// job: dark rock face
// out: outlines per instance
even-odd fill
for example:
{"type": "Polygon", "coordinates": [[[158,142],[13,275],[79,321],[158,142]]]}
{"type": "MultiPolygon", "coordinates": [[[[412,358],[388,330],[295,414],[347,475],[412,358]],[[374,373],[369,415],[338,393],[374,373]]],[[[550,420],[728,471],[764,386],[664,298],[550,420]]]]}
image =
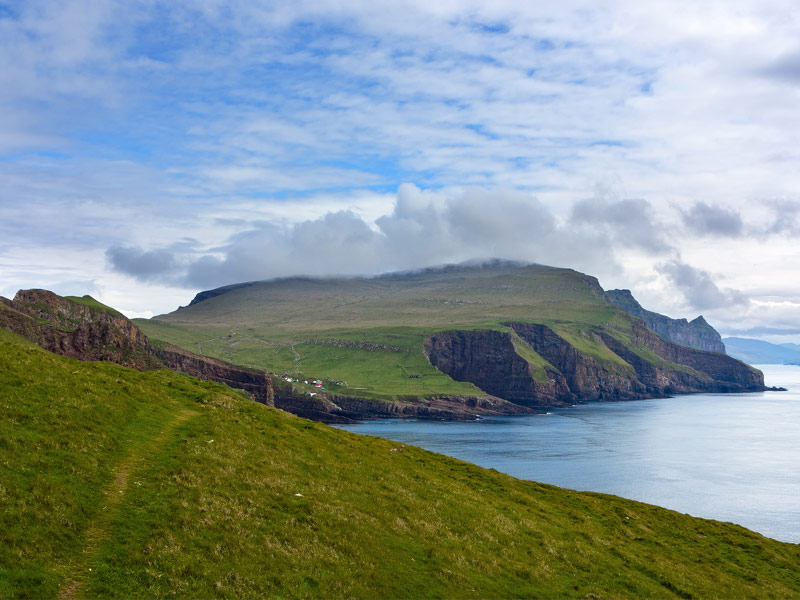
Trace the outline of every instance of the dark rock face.
{"type": "Polygon", "coordinates": [[[257,401],[272,405],[274,394],[271,378],[265,373],[232,365],[213,359],[196,355],[175,347],[155,348],[148,339],[130,320],[118,313],[77,303],[45,290],[24,290],[17,293],[13,301],[3,299],[0,315],[0,326],[17,333],[52,352],[81,360],[105,360],[139,370],[163,368],[186,373],[201,379],[217,381],[247,392],[257,401]]]}
{"type": "Polygon", "coordinates": [[[152,348],[153,354],[166,366],[172,370],[182,372],[200,379],[216,381],[247,392],[257,401],[274,407],[274,391],[271,378],[266,373],[236,366],[214,359],[193,354],[168,344],[165,348],[152,348]]]}
{"type": "MultiPolygon", "coordinates": [[[[565,380],[569,390],[575,398],[581,401],[622,400],[643,398],[648,394],[647,390],[634,375],[633,369],[596,359],[579,351],[547,326],[535,324],[517,323],[507,323],[529,346],[558,370],[565,380]]],[[[601,341],[597,334],[592,334],[597,342],[601,341]]]]}
{"type": "Polygon", "coordinates": [[[643,320],[648,328],[668,340],[677,344],[711,352],[725,353],[725,346],[719,333],[705,321],[702,315],[690,322],[685,319],[672,319],[664,315],[644,309],[632,295],[630,290],[610,290],[605,293],[608,300],[630,314],[643,320]]]}
{"type": "Polygon", "coordinates": [[[25,290],[18,293],[13,301],[0,297],[0,326],[19,334],[50,351],[81,360],[106,360],[141,370],[167,368],[202,379],[220,382],[245,391],[258,401],[310,419],[334,423],[344,423],[373,418],[423,418],[457,420],[474,419],[479,415],[520,414],[533,412],[526,408],[496,397],[440,397],[421,400],[413,399],[390,402],[343,396],[309,395],[274,388],[271,376],[266,373],[229,364],[212,358],[199,356],[174,346],[155,347],[136,326],[121,314],[76,303],[45,290],[25,290]]]}
{"type": "Polygon", "coordinates": [[[527,345],[550,364],[545,368],[548,383],[535,380],[527,361],[515,351],[510,332],[494,331],[454,331],[437,333],[427,340],[425,350],[432,364],[456,380],[470,382],[485,391],[514,403],[539,409],[562,406],[575,402],[653,398],[677,393],[761,391],[765,389],[761,372],[728,356],[699,350],[671,343],[646,328],[641,321],[632,320],[633,344],[625,344],[602,329],[589,332],[594,342],[603,344],[628,364],[598,359],[581,352],[544,324],[506,323],[527,345]],[[647,357],[634,351],[631,346],[646,349],[647,357]]]}
{"type": "Polygon", "coordinates": [[[683,365],[688,369],[682,370],[663,366],[655,366],[633,353],[630,348],[607,334],[601,334],[608,347],[624,359],[633,365],[642,381],[654,389],[663,389],[663,393],[708,392],[738,392],[761,391],[765,390],[763,373],[738,360],[723,354],[707,352],[672,343],[655,334],[639,322],[633,321],[633,342],[649,349],[659,357],[674,364],[683,365]]]}
{"type": "Polygon", "coordinates": [[[561,372],[546,368],[547,377],[538,382],[531,373],[531,368],[528,362],[516,352],[510,334],[498,331],[478,330],[444,332],[433,335],[426,340],[425,351],[431,363],[440,370],[456,380],[470,382],[489,394],[503,398],[516,404],[538,409],[556,406],[569,406],[575,399],[561,372]]]}

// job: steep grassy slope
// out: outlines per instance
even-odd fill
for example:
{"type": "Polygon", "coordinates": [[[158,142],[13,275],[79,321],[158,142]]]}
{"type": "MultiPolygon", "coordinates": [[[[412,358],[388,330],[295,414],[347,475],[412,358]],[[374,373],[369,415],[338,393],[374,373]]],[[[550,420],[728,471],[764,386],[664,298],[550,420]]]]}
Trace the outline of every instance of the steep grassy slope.
{"type": "Polygon", "coordinates": [[[734,525],[702,520],[611,496],[571,492],[510,477],[390,441],[358,436],[306,421],[242,398],[230,389],[167,371],[141,373],[108,363],[85,363],[50,354],[10,333],[0,332],[0,597],[537,597],[795,597],[800,594],[799,547],[770,540],[734,525]]]}

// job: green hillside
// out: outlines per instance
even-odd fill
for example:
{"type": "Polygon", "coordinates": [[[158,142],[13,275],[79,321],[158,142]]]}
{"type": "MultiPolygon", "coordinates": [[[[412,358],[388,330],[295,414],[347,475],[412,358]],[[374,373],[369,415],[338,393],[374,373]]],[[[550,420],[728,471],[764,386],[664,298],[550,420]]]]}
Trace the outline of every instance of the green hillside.
{"type": "Polygon", "coordinates": [[[124,316],[120,312],[113,308],[101,303],[89,295],[85,295],[81,297],[75,296],[65,296],[66,299],[78,304],[97,309],[103,310],[115,316],[124,316]]]}
{"type": "Polygon", "coordinates": [[[702,520],[611,496],[573,492],[516,479],[415,448],[339,431],[247,400],[228,388],[167,371],[137,372],[109,363],[80,362],[50,354],[0,328],[0,598],[163,597],[684,597],[796,597],[800,595],[799,546],[773,541],[734,525],[702,520]]]}
{"type": "MultiPolygon", "coordinates": [[[[588,354],[611,363],[625,363],[606,348],[594,345],[581,333],[592,327],[613,324],[615,335],[622,335],[630,327],[629,318],[622,310],[607,303],[596,279],[572,270],[533,265],[498,263],[483,267],[453,267],[371,278],[285,279],[231,287],[229,291],[151,320],[136,320],[137,325],[151,338],[166,341],[197,353],[280,374],[285,373],[345,382],[345,388],[333,387],[333,391],[379,398],[402,396],[469,395],[481,393],[470,383],[453,381],[430,364],[423,353],[424,340],[433,332],[454,329],[509,329],[501,323],[511,320],[553,324],[560,335],[588,354]]],[[[544,363],[542,357],[532,357],[533,365],[544,363]]]]}

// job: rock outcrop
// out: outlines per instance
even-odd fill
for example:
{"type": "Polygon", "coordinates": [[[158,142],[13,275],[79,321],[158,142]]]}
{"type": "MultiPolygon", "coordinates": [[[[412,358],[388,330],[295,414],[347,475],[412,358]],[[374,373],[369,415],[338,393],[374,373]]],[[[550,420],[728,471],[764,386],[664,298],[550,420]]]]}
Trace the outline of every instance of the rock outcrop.
{"type": "Polygon", "coordinates": [[[606,298],[612,303],[621,308],[630,314],[643,320],[648,328],[667,340],[677,344],[711,352],[725,353],[725,346],[720,335],[701,315],[691,321],[684,319],[675,319],[644,309],[632,295],[630,290],[622,289],[606,291],[606,298]]]}
{"type": "Polygon", "coordinates": [[[240,367],[215,359],[194,354],[172,345],[166,345],[162,347],[156,347],[152,348],[153,355],[161,361],[163,365],[172,370],[182,372],[200,379],[216,381],[237,389],[241,389],[249,394],[257,401],[274,407],[274,390],[271,377],[264,372],[240,367]]]}
{"type": "Polygon", "coordinates": [[[0,298],[0,326],[16,333],[52,352],[81,360],[105,360],[139,370],[163,368],[186,373],[201,379],[217,381],[245,391],[260,402],[274,406],[274,393],[271,378],[264,373],[193,354],[173,346],[157,347],[124,315],[100,304],[88,296],[75,300],[64,298],[46,290],[20,290],[12,301],[0,298]]]}
{"type": "MultiPolygon", "coordinates": [[[[598,359],[580,351],[547,326],[538,324],[520,323],[507,323],[532,349],[554,367],[564,378],[566,385],[574,400],[583,401],[623,400],[643,398],[649,393],[636,377],[634,368],[624,364],[598,359]]],[[[603,344],[601,337],[593,332],[589,334],[595,344],[603,344]]]]}
{"type": "Polygon", "coordinates": [[[655,334],[641,323],[634,320],[632,324],[632,338],[630,343],[625,343],[605,332],[599,333],[610,349],[633,366],[639,379],[654,393],[667,394],[701,392],[749,392],[765,390],[763,373],[738,360],[723,354],[704,351],[673,343],[655,334]],[[640,353],[635,353],[633,348],[641,348],[654,354],[655,360],[640,353]]]}
{"type": "Polygon", "coordinates": [[[327,395],[319,394],[313,397],[306,395],[276,390],[275,406],[302,417],[329,423],[351,423],[367,419],[398,418],[409,418],[451,420],[472,420],[484,416],[534,413],[538,411],[493,396],[457,396],[421,398],[399,398],[392,401],[387,401],[331,394],[327,395]]]}
{"type": "Polygon", "coordinates": [[[83,297],[92,304],[85,304],[62,297],[46,290],[20,290],[12,301],[5,304],[20,314],[5,327],[21,334],[49,351],[80,360],[106,360],[140,370],[154,369],[162,365],[150,352],[148,339],[133,323],[122,314],[101,305],[89,297],[83,297]],[[26,323],[22,316],[28,317],[34,323],[26,323]]]}

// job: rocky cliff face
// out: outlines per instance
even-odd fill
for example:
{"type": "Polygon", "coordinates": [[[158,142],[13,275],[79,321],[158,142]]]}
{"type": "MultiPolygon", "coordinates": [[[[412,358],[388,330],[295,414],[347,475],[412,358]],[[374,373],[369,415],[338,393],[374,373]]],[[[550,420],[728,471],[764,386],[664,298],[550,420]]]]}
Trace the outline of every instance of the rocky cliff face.
{"type": "Polygon", "coordinates": [[[738,360],[723,354],[708,352],[672,343],[655,334],[641,323],[634,320],[632,324],[632,343],[624,343],[604,332],[599,333],[607,346],[633,366],[639,379],[651,389],[663,394],[702,392],[741,392],[764,391],[763,373],[738,360]],[[651,361],[632,351],[636,347],[648,350],[661,360],[651,361]]]}
{"type": "MultiPolygon", "coordinates": [[[[607,361],[602,361],[579,351],[546,325],[519,323],[507,323],[534,351],[554,366],[563,377],[569,390],[574,398],[585,401],[622,400],[642,398],[649,392],[637,379],[633,368],[607,361]]],[[[595,333],[591,333],[595,342],[601,342],[601,338],[595,333]]]]}
{"type": "Polygon", "coordinates": [[[103,307],[89,298],[90,304],[84,304],[67,299],[45,290],[23,290],[17,293],[13,301],[3,298],[0,307],[0,326],[19,334],[49,351],[80,360],[105,360],[139,370],[166,368],[203,379],[217,381],[247,392],[258,402],[274,405],[274,393],[271,378],[264,373],[224,363],[214,359],[198,356],[175,347],[158,348],[152,345],[144,334],[129,320],[118,312],[103,307]]]}
{"type": "Polygon", "coordinates": [[[697,350],[669,342],[647,329],[639,320],[632,320],[631,341],[624,343],[607,331],[600,328],[587,333],[595,344],[601,344],[625,361],[602,360],[582,352],[545,325],[524,323],[505,323],[511,331],[454,331],[437,333],[427,340],[425,350],[432,364],[456,380],[470,382],[485,391],[514,403],[538,409],[562,406],[575,402],[642,399],[681,393],[706,392],[739,392],[764,390],[763,373],[725,355],[697,350]],[[536,369],[513,347],[512,331],[548,363],[544,368],[547,381],[535,378],[536,369]]]}
{"type": "Polygon", "coordinates": [[[468,381],[487,393],[526,407],[541,409],[556,406],[567,406],[574,402],[575,398],[561,373],[545,366],[545,377],[536,378],[528,361],[517,353],[510,334],[502,331],[478,330],[474,331],[455,331],[438,333],[428,338],[425,344],[425,351],[431,363],[440,370],[458,381],[468,381]]]}
{"type": "Polygon", "coordinates": [[[162,348],[153,348],[152,352],[164,365],[173,370],[185,373],[200,379],[216,381],[247,392],[257,401],[274,407],[274,390],[271,377],[265,373],[232,365],[218,360],[193,354],[174,346],[167,345],[162,348]]]}
{"type": "Polygon", "coordinates": [[[38,335],[29,338],[49,351],[80,360],[106,360],[140,370],[154,369],[162,365],[150,352],[146,336],[124,316],[117,312],[82,304],[66,299],[46,290],[20,290],[9,305],[21,313],[30,317],[38,324],[38,335]]]}
{"type": "Polygon", "coordinates": [[[675,319],[644,309],[632,295],[630,290],[611,290],[606,292],[606,298],[612,303],[618,306],[630,314],[643,320],[648,328],[668,340],[677,344],[711,352],[725,353],[725,347],[720,335],[713,327],[706,322],[702,315],[690,322],[685,319],[675,319]]]}

